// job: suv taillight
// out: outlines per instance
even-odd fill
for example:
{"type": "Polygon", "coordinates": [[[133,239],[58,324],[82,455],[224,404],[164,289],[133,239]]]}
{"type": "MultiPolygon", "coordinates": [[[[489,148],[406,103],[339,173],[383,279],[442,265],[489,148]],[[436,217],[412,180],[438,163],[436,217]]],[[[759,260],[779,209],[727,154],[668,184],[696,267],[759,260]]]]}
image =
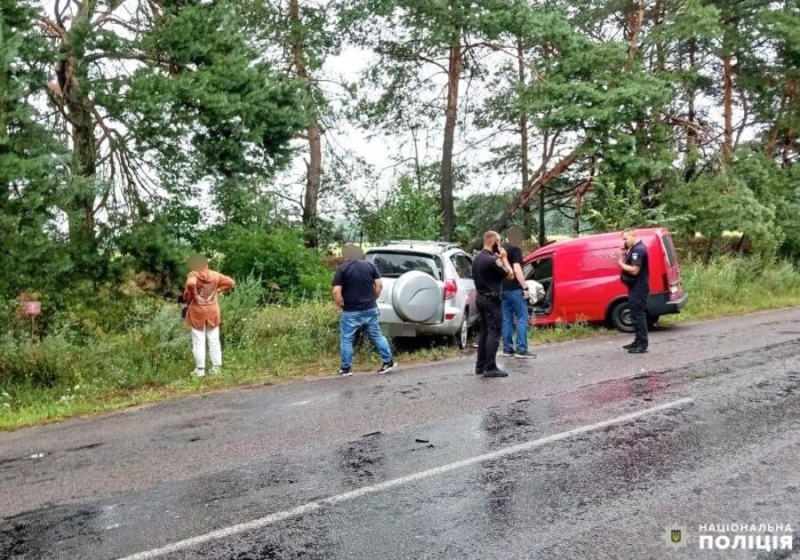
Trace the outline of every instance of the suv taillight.
{"type": "Polygon", "coordinates": [[[447,280],[445,283],[445,287],[444,296],[446,300],[452,299],[456,296],[458,289],[456,280],[447,280]]]}

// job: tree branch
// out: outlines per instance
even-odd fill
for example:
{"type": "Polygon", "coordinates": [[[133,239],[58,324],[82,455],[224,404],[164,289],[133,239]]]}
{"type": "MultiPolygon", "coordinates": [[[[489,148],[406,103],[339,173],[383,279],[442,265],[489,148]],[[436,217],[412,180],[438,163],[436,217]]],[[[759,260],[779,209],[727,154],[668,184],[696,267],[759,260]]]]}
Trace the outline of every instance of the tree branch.
{"type": "MultiPolygon", "coordinates": [[[[502,231],[506,228],[515,214],[554,179],[563,173],[578,159],[586,143],[582,143],[550,169],[537,178],[530,181],[528,185],[511,201],[500,218],[493,223],[490,229],[497,231],[502,231]]],[[[476,250],[480,248],[482,241],[478,240],[472,245],[476,250]]]]}
{"type": "Polygon", "coordinates": [[[58,38],[63,40],[65,37],[65,32],[64,28],[55,22],[46,17],[42,17],[39,22],[39,26],[44,32],[49,32],[49,36],[54,38],[58,38]]]}

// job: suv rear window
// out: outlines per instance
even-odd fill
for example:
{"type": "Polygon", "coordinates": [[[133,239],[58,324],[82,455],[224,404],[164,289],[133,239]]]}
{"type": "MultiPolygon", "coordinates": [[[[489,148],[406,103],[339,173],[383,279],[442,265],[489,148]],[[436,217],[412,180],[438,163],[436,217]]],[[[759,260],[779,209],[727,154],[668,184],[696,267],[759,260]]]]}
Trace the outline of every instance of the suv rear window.
{"type": "Polygon", "coordinates": [[[677,264],[677,259],[675,250],[674,245],[672,241],[671,236],[667,235],[661,237],[666,253],[668,261],[669,267],[673,267],[677,264]]]}
{"type": "Polygon", "coordinates": [[[472,279],[472,264],[470,259],[464,254],[460,254],[451,255],[451,260],[453,263],[459,277],[465,279],[472,279]]]}
{"type": "Polygon", "coordinates": [[[382,276],[389,278],[397,278],[409,271],[421,271],[426,273],[438,280],[441,280],[441,267],[439,266],[437,257],[416,253],[391,251],[393,252],[371,252],[366,255],[366,260],[373,262],[382,276]]]}

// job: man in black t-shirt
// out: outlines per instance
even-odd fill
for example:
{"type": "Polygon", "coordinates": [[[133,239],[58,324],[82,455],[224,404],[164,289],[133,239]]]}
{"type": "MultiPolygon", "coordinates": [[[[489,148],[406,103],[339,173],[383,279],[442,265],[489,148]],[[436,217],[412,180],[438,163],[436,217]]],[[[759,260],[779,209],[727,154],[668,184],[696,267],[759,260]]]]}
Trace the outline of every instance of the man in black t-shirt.
{"type": "Polygon", "coordinates": [[[507,233],[507,242],[505,246],[508,255],[508,259],[513,271],[513,278],[509,280],[504,280],[502,284],[503,325],[502,333],[503,341],[503,353],[505,357],[534,358],[534,354],[529,353],[528,348],[527,336],[529,317],[527,301],[528,297],[528,287],[522,270],[523,254],[521,247],[524,237],[522,230],[516,227],[511,227],[507,233]],[[514,334],[516,330],[516,349],[514,343],[514,334]]]}
{"type": "Polygon", "coordinates": [[[503,318],[501,297],[503,280],[513,278],[513,271],[508,261],[506,250],[500,246],[500,236],[496,232],[490,231],[483,235],[484,248],[473,260],[473,277],[477,292],[477,306],[480,317],[480,336],[476,367],[476,373],[485,377],[505,377],[509,374],[497,369],[496,358],[502,332],[502,324],[503,318]]]}
{"type": "Polygon", "coordinates": [[[335,272],[332,284],[335,303],[342,311],[340,322],[340,346],[342,365],[338,373],[342,376],[352,375],[353,341],[358,330],[364,328],[376,347],[384,363],[378,373],[387,373],[396,367],[388,341],[380,330],[377,297],[381,294],[382,284],[380,275],[374,264],[363,260],[363,254],[359,248],[353,245],[346,245],[343,249],[343,255],[346,260],[335,272]]]}
{"type": "Polygon", "coordinates": [[[634,230],[628,229],[623,232],[623,254],[619,261],[621,272],[621,281],[627,286],[629,294],[629,304],[631,319],[636,333],[634,342],[623,347],[633,354],[647,353],[649,344],[647,328],[647,306],[649,294],[649,266],[647,249],[642,241],[638,239],[634,230]]]}

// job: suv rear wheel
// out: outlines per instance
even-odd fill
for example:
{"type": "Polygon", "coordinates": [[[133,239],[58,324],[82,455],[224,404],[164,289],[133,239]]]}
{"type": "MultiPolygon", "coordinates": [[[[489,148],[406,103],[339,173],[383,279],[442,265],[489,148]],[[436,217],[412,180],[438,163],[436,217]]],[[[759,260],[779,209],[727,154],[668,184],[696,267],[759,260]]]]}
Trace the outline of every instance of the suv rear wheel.
{"type": "Polygon", "coordinates": [[[467,321],[468,313],[468,308],[464,314],[461,325],[457,332],[453,334],[454,341],[457,347],[461,350],[466,349],[469,341],[469,326],[467,321]]]}

